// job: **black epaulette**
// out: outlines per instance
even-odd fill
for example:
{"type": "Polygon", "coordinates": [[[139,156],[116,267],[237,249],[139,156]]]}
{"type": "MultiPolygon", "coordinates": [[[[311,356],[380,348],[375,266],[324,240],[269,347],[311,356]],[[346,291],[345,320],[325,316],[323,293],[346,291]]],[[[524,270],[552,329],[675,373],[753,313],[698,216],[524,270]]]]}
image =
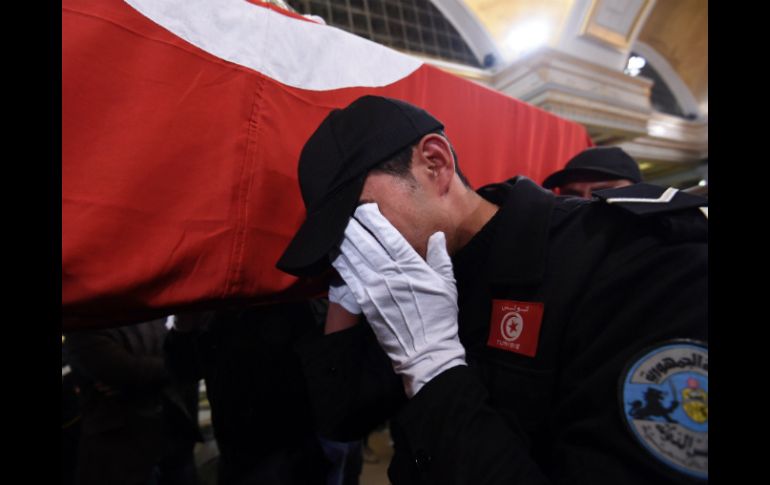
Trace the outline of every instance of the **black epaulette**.
{"type": "Polygon", "coordinates": [[[644,219],[657,229],[660,234],[670,241],[705,240],[708,232],[708,199],[696,195],[683,192],[677,189],[641,183],[619,188],[596,191],[592,193],[603,202],[611,206],[624,210],[644,219]]]}

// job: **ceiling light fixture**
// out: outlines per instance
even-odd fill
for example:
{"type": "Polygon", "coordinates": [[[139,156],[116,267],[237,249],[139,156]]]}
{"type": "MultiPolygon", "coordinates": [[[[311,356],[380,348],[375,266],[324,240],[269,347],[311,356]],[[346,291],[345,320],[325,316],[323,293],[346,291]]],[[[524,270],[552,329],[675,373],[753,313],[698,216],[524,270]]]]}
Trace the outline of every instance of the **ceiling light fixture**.
{"type": "Polygon", "coordinates": [[[637,76],[640,72],[642,68],[646,65],[646,61],[643,57],[634,55],[629,58],[624,73],[633,77],[637,76]]]}
{"type": "Polygon", "coordinates": [[[506,37],[504,45],[507,52],[513,59],[546,43],[549,38],[551,29],[548,22],[541,20],[532,20],[515,26],[506,37]]]}

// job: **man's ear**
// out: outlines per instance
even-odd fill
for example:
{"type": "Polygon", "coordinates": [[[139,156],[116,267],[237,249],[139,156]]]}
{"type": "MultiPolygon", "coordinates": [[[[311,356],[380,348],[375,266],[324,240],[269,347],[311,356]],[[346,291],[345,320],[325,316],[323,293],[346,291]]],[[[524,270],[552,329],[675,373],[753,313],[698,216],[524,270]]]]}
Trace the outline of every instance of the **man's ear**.
{"type": "Polygon", "coordinates": [[[428,134],[423,137],[418,144],[416,152],[417,156],[417,162],[416,167],[420,174],[428,179],[431,184],[435,186],[440,195],[444,195],[448,190],[455,173],[455,162],[449,142],[443,136],[436,134],[428,134]]]}

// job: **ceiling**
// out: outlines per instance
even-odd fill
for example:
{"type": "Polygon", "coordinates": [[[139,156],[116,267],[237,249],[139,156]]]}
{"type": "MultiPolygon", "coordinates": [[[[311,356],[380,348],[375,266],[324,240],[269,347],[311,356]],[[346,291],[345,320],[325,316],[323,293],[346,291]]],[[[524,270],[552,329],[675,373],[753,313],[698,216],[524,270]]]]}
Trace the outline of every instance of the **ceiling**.
{"type": "MultiPolygon", "coordinates": [[[[698,106],[701,115],[707,117],[708,101],[708,0],[656,0],[642,27],[636,40],[655,50],[668,64],[679,77],[690,92],[698,106]]],[[[500,51],[505,53],[507,37],[515,27],[531,20],[540,20],[551,27],[546,45],[556,47],[567,25],[567,21],[574,9],[585,9],[587,0],[461,0],[471,11],[487,31],[500,51]]],[[[614,0],[619,9],[625,4],[638,3],[631,0],[614,0]]]]}
{"type": "MultiPolygon", "coordinates": [[[[605,12],[614,11],[618,18],[631,18],[628,12],[640,7],[640,25],[625,48],[618,48],[619,62],[624,64],[629,53],[635,52],[643,56],[654,70],[657,78],[665,82],[665,89],[673,92],[682,112],[688,114],[688,118],[708,123],[708,0],[456,0],[467,8],[487,33],[498,50],[503,56],[512,54],[506,50],[512,33],[521,26],[534,21],[547,25],[550,30],[544,44],[554,49],[568,51],[580,41],[575,39],[576,25],[586,21],[592,8],[601,5],[605,12]]],[[[707,177],[707,160],[693,158],[692,162],[667,162],[638,156],[646,180],[658,180],[671,185],[687,185],[707,177]]],[[[452,1],[432,0],[437,4],[452,1]]]]}
{"type": "Polygon", "coordinates": [[[689,89],[704,113],[708,111],[708,0],[659,0],[644,25],[638,39],[654,49],[665,58],[689,89]]]}

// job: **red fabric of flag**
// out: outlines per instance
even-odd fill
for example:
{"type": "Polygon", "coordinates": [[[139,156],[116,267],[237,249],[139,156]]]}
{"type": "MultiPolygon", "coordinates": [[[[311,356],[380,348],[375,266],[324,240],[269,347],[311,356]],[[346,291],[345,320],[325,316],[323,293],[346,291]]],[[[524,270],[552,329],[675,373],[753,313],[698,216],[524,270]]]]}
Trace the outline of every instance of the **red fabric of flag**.
{"type": "Polygon", "coordinates": [[[457,151],[461,167],[475,187],[522,174],[539,182],[591,143],[583,127],[479,85],[447,73],[337,29],[282,14],[256,2],[143,2],[64,0],[62,14],[62,310],[66,318],[136,318],[239,301],[269,301],[312,296],[323,290],[324,281],[294,278],[277,270],[274,265],[305,216],[297,180],[297,161],[303,144],[327,113],[367,93],[395,97],[420,105],[442,120],[457,151]],[[237,38],[222,40],[208,31],[209,23],[196,24],[195,12],[184,12],[186,5],[235,10],[238,15],[215,16],[209,24],[225,32],[247,32],[249,52],[242,53],[237,38]],[[398,67],[381,76],[370,66],[358,73],[356,63],[365,63],[369,51],[398,67]],[[336,49],[354,54],[334,57],[336,49]]]}

